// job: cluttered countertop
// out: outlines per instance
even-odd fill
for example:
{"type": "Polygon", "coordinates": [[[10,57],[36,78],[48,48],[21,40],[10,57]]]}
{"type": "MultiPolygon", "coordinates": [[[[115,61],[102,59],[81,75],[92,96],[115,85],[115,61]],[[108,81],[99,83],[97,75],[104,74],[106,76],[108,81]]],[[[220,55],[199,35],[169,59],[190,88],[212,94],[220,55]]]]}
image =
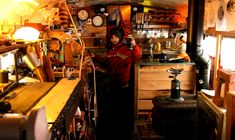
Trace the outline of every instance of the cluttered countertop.
{"type": "Polygon", "coordinates": [[[154,52],[151,54],[147,52],[148,53],[144,52],[143,51],[142,59],[135,64],[140,65],[164,65],[181,64],[186,65],[184,64],[194,65],[194,63],[189,60],[185,59],[185,57],[180,56],[178,51],[174,50],[164,50],[160,52],[154,52]]]}
{"type": "Polygon", "coordinates": [[[137,43],[138,43],[142,50],[142,59],[135,64],[140,65],[163,65],[182,64],[187,64],[194,65],[186,51],[187,49],[185,34],[179,33],[174,37],[176,38],[169,37],[171,38],[165,38],[159,37],[161,38],[156,38],[152,37],[144,41],[139,39],[137,39],[137,43]]]}

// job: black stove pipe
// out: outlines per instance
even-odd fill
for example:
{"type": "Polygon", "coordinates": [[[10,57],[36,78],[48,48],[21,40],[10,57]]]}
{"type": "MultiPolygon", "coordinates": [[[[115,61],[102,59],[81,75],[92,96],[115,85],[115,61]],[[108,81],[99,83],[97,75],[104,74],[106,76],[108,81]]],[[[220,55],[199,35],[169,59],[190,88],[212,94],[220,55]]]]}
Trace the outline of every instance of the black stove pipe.
{"type": "Polygon", "coordinates": [[[211,63],[209,56],[205,54],[202,48],[203,32],[203,25],[205,0],[189,0],[188,9],[187,38],[187,50],[186,50],[191,59],[195,64],[196,68],[196,90],[197,92],[201,90],[202,89],[209,89],[209,82],[211,63]]]}

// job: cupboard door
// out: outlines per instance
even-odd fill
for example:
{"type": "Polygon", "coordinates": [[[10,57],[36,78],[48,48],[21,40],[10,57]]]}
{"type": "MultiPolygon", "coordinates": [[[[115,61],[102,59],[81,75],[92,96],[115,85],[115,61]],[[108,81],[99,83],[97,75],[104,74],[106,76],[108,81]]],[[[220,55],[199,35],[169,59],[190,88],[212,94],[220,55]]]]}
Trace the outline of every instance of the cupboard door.
{"type": "Polygon", "coordinates": [[[157,96],[169,96],[171,91],[171,81],[173,79],[168,77],[173,74],[170,73],[166,71],[171,68],[175,68],[179,69],[183,68],[183,71],[178,77],[181,83],[180,87],[181,89],[181,95],[191,93],[189,94],[193,94],[195,86],[195,74],[194,65],[172,64],[169,65],[165,65],[145,66],[141,66],[139,67],[138,76],[138,87],[137,91],[138,93],[137,97],[138,103],[137,101],[138,110],[139,114],[142,111],[151,111],[153,106],[152,101],[153,98],[157,96]]]}
{"type": "Polygon", "coordinates": [[[190,90],[194,89],[194,79],[195,81],[194,74],[195,76],[194,72],[193,65],[170,65],[166,66],[148,66],[140,68],[139,75],[139,90],[170,90],[171,88],[171,81],[172,79],[168,77],[172,74],[166,71],[169,69],[172,68],[182,68],[184,69],[182,73],[178,76],[180,81],[181,81],[181,90],[190,90]]]}

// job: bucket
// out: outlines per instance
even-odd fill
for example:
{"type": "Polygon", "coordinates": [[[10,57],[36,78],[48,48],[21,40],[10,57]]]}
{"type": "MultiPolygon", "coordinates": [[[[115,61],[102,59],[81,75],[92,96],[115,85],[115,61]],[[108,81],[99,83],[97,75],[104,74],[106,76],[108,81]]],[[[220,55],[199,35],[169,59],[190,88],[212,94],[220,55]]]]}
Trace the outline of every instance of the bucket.
{"type": "Polygon", "coordinates": [[[8,83],[9,82],[9,78],[8,73],[10,72],[6,71],[0,71],[0,83],[8,83]]]}

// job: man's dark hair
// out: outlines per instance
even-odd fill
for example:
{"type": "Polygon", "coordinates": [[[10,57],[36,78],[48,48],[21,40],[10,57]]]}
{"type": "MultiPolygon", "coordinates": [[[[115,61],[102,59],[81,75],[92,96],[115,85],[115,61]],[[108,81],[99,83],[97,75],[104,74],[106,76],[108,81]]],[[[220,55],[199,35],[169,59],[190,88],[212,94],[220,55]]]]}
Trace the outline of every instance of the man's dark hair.
{"type": "Polygon", "coordinates": [[[123,38],[123,36],[121,32],[117,30],[112,30],[110,33],[110,38],[114,35],[116,35],[121,41],[123,38]]]}

